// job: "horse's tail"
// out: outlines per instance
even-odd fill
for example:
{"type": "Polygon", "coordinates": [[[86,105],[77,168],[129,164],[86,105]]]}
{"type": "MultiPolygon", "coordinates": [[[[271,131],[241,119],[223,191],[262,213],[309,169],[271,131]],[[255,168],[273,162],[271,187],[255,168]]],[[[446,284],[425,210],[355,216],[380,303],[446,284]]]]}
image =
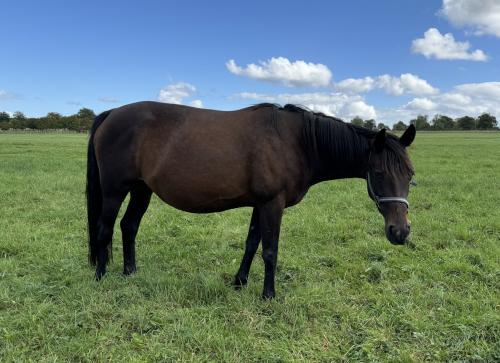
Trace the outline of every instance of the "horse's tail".
{"type": "Polygon", "coordinates": [[[96,265],[97,261],[97,245],[98,223],[102,208],[102,195],[99,170],[96,158],[94,144],[94,135],[97,129],[112,110],[108,110],[96,116],[92,125],[88,144],[87,163],[86,191],[87,211],[88,242],[89,250],[88,258],[91,265],[96,265]]]}

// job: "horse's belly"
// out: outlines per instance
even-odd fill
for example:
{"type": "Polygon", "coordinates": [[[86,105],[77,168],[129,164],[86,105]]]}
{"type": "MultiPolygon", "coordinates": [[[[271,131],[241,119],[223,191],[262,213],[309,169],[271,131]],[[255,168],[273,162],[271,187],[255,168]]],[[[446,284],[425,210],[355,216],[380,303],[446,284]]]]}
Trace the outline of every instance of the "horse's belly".
{"type": "Polygon", "coordinates": [[[255,173],[251,172],[252,158],[252,149],[239,138],[239,134],[230,133],[231,129],[224,128],[213,130],[207,127],[203,129],[178,130],[169,142],[155,152],[147,154],[142,163],[141,172],[143,179],[160,198],[171,206],[185,211],[201,213],[219,211],[248,205],[252,202],[250,189],[251,179],[255,173]]]}
{"type": "Polygon", "coordinates": [[[158,195],[164,202],[173,207],[180,210],[193,213],[208,213],[219,212],[235,208],[243,207],[252,205],[251,202],[244,198],[225,199],[209,200],[199,200],[193,201],[188,199],[178,198],[173,198],[169,195],[158,195]]]}
{"type": "Polygon", "coordinates": [[[157,195],[166,203],[178,209],[195,213],[204,213],[215,212],[250,205],[251,200],[246,181],[242,173],[237,170],[225,169],[226,173],[211,173],[206,170],[200,170],[197,172],[193,172],[188,168],[166,168],[161,173],[151,180],[146,182],[157,195]]]}
{"type": "Polygon", "coordinates": [[[171,188],[165,187],[167,188],[161,188],[155,192],[164,202],[180,210],[195,213],[206,213],[217,212],[239,207],[247,206],[251,205],[251,202],[247,195],[243,193],[239,195],[219,195],[217,196],[212,193],[204,193],[189,191],[188,190],[171,188]]]}

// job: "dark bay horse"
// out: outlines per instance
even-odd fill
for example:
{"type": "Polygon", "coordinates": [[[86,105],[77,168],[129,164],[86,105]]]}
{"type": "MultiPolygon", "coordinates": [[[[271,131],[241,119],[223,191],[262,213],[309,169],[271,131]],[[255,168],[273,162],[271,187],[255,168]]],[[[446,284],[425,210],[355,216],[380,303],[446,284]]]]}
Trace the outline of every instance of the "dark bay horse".
{"type": "Polygon", "coordinates": [[[240,207],[253,207],[252,215],[243,258],[235,279],[235,287],[246,285],[251,263],[262,240],[262,256],[265,266],[263,298],[272,298],[275,294],[274,282],[280,229],[283,209],[299,203],[311,186],[322,181],[345,178],[367,178],[368,193],[385,219],[385,234],[392,244],[404,244],[410,231],[407,215],[408,204],[406,200],[413,171],[406,149],[415,138],[415,128],[411,125],[399,139],[383,130],[376,132],[292,105],[281,107],[271,104],[262,104],[235,111],[219,111],[153,102],[139,102],[107,111],[96,117],[91,130],[88,149],[87,194],[89,245],[89,260],[96,268],[96,278],[100,279],[105,273],[110,253],[114,222],[125,196],[130,192],[130,201],[121,223],[124,257],[124,274],[135,273],[135,240],[139,225],[154,192],[166,203],[180,210],[195,213],[217,212],[240,207]]]}

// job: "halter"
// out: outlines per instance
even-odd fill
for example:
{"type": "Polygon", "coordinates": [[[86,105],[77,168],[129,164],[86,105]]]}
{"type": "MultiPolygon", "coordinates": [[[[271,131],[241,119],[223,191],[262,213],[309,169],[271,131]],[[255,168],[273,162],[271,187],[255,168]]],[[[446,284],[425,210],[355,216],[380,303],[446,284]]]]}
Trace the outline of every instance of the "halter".
{"type": "Polygon", "coordinates": [[[370,173],[368,170],[367,175],[368,188],[370,193],[373,197],[375,201],[378,208],[380,209],[380,204],[382,203],[386,203],[395,202],[402,203],[406,205],[407,209],[409,209],[409,203],[406,198],[398,197],[381,197],[376,194],[375,194],[371,181],[370,177],[370,173]]]}

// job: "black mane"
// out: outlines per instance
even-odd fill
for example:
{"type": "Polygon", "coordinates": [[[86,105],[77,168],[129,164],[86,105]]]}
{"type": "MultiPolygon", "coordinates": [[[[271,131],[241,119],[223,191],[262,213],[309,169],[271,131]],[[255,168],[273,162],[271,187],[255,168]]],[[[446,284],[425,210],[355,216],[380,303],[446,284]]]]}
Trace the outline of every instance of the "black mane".
{"type": "MultiPolygon", "coordinates": [[[[325,158],[324,162],[331,163],[354,163],[359,160],[360,156],[367,158],[370,152],[372,142],[377,132],[366,128],[348,123],[338,118],[310,110],[305,107],[292,104],[281,105],[270,103],[263,103],[253,106],[254,109],[270,107],[276,110],[281,110],[294,113],[302,113],[304,122],[303,139],[306,147],[310,154],[311,158],[318,160],[320,155],[325,158]]],[[[409,176],[413,175],[413,167],[405,149],[401,144],[397,135],[386,133],[386,147],[383,151],[384,156],[382,167],[384,171],[392,174],[398,172],[409,176]]]]}

